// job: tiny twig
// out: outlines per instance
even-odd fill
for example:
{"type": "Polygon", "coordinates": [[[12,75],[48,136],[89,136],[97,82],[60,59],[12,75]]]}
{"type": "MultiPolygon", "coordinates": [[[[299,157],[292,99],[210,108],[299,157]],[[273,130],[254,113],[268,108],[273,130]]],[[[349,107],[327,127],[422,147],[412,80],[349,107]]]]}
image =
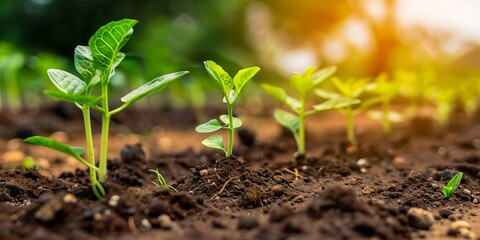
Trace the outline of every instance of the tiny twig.
{"type": "Polygon", "coordinates": [[[298,177],[302,178],[303,180],[305,177],[298,173],[298,169],[297,168],[293,169],[295,170],[295,172],[290,170],[286,168],[283,168],[282,170],[295,176],[295,180],[298,180],[298,177]]]}
{"type": "Polygon", "coordinates": [[[221,177],[219,176],[217,172],[217,168],[214,168],[214,172],[218,179],[219,180],[221,180],[221,177]]]}
{"type": "Polygon", "coordinates": [[[239,177],[235,177],[228,179],[223,185],[219,192],[218,192],[211,197],[210,199],[212,200],[221,194],[225,189],[228,183],[232,180],[237,178],[239,177]]]}
{"type": "Polygon", "coordinates": [[[409,175],[409,177],[412,177],[412,174],[415,172],[412,170],[409,175]]]}
{"type": "Polygon", "coordinates": [[[137,234],[138,233],[138,229],[135,224],[134,219],[134,217],[129,217],[128,220],[128,225],[133,234],[137,234]]]}

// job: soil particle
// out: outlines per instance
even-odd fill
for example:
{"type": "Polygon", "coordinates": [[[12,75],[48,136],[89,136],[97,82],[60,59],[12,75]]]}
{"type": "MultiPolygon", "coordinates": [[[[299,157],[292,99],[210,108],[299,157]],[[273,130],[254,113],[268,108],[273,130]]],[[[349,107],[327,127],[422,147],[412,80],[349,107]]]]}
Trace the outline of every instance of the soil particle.
{"type": "Polygon", "coordinates": [[[292,215],[294,211],[290,205],[284,204],[283,205],[275,206],[271,209],[269,217],[269,221],[272,222],[280,222],[284,219],[292,215]]]}
{"type": "Polygon", "coordinates": [[[407,213],[407,218],[410,225],[416,228],[421,229],[427,230],[433,225],[435,220],[433,214],[430,212],[420,208],[410,208],[407,213]]]}
{"type": "Polygon", "coordinates": [[[249,230],[255,228],[259,226],[259,222],[257,217],[247,215],[247,216],[240,216],[237,222],[237,229],[245,229],[249,230]]]}
{"type": "Polygon", "coordinates": [[[453,212],[447,209],[443,209],[439,211],[439,213],[441,217],[446,219],[447,218],[451,215],[453,214],[453,212]]]}
{"type": "Polygon", "coordinates": [[[434,174],[433,177],[434,180],[439,181],[447,180],[447,181],[454,177],[458,172],[459,171],[457,171],[446,169],[447,170],[440,171],[434,174]]]}
{"type": "Polygon", "coordinates": [[[242,144],[248,147],[253,147],[256,141],[256,136],[255,132],[251,129],[250,128],[242,127],[237,132],[237,134],[242,144]]]}
{"type": "Polygon", "coordinates": [[[59,195],[55,196],[52,194],[48,194],[42,197],[47,198],[49,198],[49,200],[35,212],[34,217],[39,220],[43,222],[49,222],[55,219],[55,215],[63,208],[63,196],[59,195]]]}
{"type": "Polygon", "coordinates": [[[122,149],[120,155],[120,159],[125,163],[130,164],[136,162],[140,162],[145,160],[145,153],[143,149],[142,148],[141,144],[137,143],[138,144],[131,145],[127,145],[123,148],[122,149]]]}

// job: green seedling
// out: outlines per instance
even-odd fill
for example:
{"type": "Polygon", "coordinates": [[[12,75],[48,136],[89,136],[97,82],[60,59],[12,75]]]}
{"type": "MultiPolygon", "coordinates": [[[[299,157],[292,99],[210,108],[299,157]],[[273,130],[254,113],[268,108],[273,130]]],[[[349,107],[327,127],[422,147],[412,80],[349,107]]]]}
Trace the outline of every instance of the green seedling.
{"type": "Polygon", "coordinates": [[[371,106],[378,102],[378,100],[366,101],[361,101],[360,96],[367,90],[373,90],[376,86],[375,84],[370,82],[368,78],[356,79],[350,79],[344,82],[337,78],[332,78],[332,81],[338,93],[334,93],[325,91],[320,89],[315,89],[315,93],[319,96],[326,99],[335,99],[345,97],[343,98],[354,99],[359,103],[360,103],[358,107],[354,108],[352,104],[347,106],[343,108],[338,109],[339,112],[346,116],[347,122],[347,135],[348,139],[351,143],[355,143],[356,140],[354,126],[354,117],[359,114],[363,112],[371,106]]]}
{"type": "Polygon", "coordinates": [[[22,169],[25,171],[30,170],[38,171],[39,170],[39,166],[37,165],[35,161],[31,156],[27,156],[23,161],[22,165],[22,169]]]}
{"type": "Polygon", "coordinates": [[[463,173],[462,172],[458,172],[448,183],[442,190],[443,195],[447,198],[447,199],[451,197],[453,193],[457,188],[460,184],[463,177],[463,173]]]}
{"type": "Polygon", "coordinates": [[[24,107],[24,101],[22,93],[21,82],[19,78],[20,71],[25,64],[25,55],[21,52],[17,50],[9,44],[4,42],[0,42],[0,101],[3,109],[13,111],[17,111],[24,107]]]}
{"type": "Polygon", "coordinates": [[[230,157],[232,155],[234,139],[234,129],[241,127],[242,122],[239,118],[233,117],[233,104],[237,101],[242,89],[256,74],[261,69],[258,67],[251,67],[240,70],[237,73],[233,78],[218,65],[212,61],[205,61],[204,64],[208,73],[222,88],[224,97],[223,102],[227,104],[228,115],[220,115],[220,122],[216,119],[212,119],[207,122],[196,127],[196,131],[200,133],[209,133],[224,129],[228,130],[228,144],[225,149],[222,136],[218,135],[213,135],[202,141],[202,144],[208,147],[224,151],[226,157],[230,157]]]}
{"type": "Polygon", "coordinates": [[[46,94],[54,98],[73,103],[82,111],[84,123],[86,141],[86,160],[81,155],[85,152],[84,148],[74,147],[56,141],[52,139],[38,136],[31,137],[24,140],[26,142],[41,145],[64,153],[74,158],[89,168],[93,192],[100,199],[104,199],[105,191],[101,183],[107,180],[107,159],[110,118],[135,102],[164,88],[172,81],[186,75],[187,71],[176,72],[158,77],[125,95],[119,100],[123,103],[112,111],[109,107],[109,84],[112,77],[115,73],[115,69],[122,61],[126,55],[120,51],[127,42],[133,33],[133,27],[138,20],[124,19],[119,21],[113,21],[98,29],[96,33],[91,37],[87,46],[76,46],[74,54],[74,61],[76,69],[80,73],[80,78],[63,70],[49,69],[47,73],[53,83],[59,91],[46,90],[46,94]],[[102,123],[100,153],[100,160],[96,164],[90,114],[91,109],[99,111],[102,116],[102,123]],[[100,95],[93,94],[100,91],[100,95]]]}
{"type": "Polygon", "coordinates": [[[333,75],[336,71],[336,67],[330,66],[317,71],[317,68],[311,67],[302,74],[298,73],[294,74],[289,81],[289,85],[298,93],[299,99],[289,96],[285,90],[281,88],[267,84],[262,84],[261,87],[269,94],[290,108],[295,113],[291,113],[281,109],[276,109],[274,113],[274,117],[278,123],[292,132],[297,145],[297,154],[301,155],[305,155],[305,117],[318,112],[348,107],[360,103],[357,99],[339,96],[330,99],[320,104],[315,105],[308,111],[306,102],[309,91],[310,92],[319,84],[333,75]]]}
{"type": "Polygon", "coordinates": [[[177,191],[174,187],[169,185],[166,181],[162,174],[156,169],[149,169],[148,171],[156,174],[157,179],[155,181],[151,181],[151,183],[158,187],[162,187],[173,190],[173,191],[177,192],[177,191]]]}

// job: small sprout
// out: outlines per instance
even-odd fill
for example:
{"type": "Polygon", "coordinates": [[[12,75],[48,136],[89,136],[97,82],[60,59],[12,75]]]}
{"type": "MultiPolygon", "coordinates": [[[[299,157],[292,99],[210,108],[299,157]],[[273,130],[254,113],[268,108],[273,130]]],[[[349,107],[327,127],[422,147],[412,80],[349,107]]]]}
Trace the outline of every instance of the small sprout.
{"type": "Polygon", "coordinates": [[[27,156],[23,161],[22,165],[22,169],[25,171],[30,170],[38,171],[39,170],[39,166],[37,165],[35,161],[31,156],[27,156]]]}
{"type": "Polygon", "coordinates": [[[233,117],[233,104],[237,101],[242,89],[256,74],[261,69],[258,67],[253,67],[242,69],[232,78],[228,73],[223,70],[223,68],[212,61],[205,61],[204,64],[208,73],[222,88],[224,97],[223,102],[227,104],[228,114],[219,116],[220,121],[216,119],[212,119],[196,127],[195,130],[200,133],[209,133],[224,129],[228,130],[228,145],[225,147],[222,136],[216,135],[211,136],[202,141],[202,144],[208,147],[221,150],[224,152],[226,157],[230,157],[233,151],[234,129],[241,127],[242,122],[239,118],[233,117]]]}
{"type": "Polygon", "coordinates": [[[299,98],[295,98],[288,95],[286,91],[282,88],[267,84],[262,84],[261,87],[269,94],[290,108],[295,113],[291,113],[281,109],[276,109],[274,113],[274,118],[278,123],[292,132],[297,145],[297,153],[301,155],[305,154],[305,117],[318,112],[343,108],[360,103],[357,99],[345,97],[339,95],[331,96],[328,100],[314,106],[308,111],[306,102],[307,96],[310,91],[319,84],[333,75],[336,71],[336,67],[330,66],[317,71],[316,67],[311,67],[304,72],[303,74],[297,73],[292,76],[289,81],[290,86],[296,91],[299,98]]]}
{"type": "Polygon", "coordinates": [[[151,181],[151,183],[158,187],[164,187],[170,189],[171,189],[176,192],[178,191],[172,186],[168,185],[168,184],[162,174],[156,169],[149,169],[148,171],[156,174],[157,178],[155,181],[151,181]]]}
{"type": "Polygon", "coordinates": [[[447,198],[447,199],[451,197],[453,193],[457,188],[460,184],[463,177],[463,173],[462,172],[458,172],[448,183],[442,190],[443,195],[447,198]]]}

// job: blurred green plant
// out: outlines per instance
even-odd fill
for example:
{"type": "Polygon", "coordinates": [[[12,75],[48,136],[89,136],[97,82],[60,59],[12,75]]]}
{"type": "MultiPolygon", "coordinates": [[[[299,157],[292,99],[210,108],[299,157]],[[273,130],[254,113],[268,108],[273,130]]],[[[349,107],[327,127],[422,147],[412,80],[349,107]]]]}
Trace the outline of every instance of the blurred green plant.
{"type": "Polygon", "coordinates": [[[169,185],[166,181],[162,174],[156,169],[149,169],[148,171],[153,173],[156,174],[157,179],[155,181],[151,181],[151,183],[158,187],[164,187],[168,189],[170,189],[176,192],[178,191],[174,188],[175,187],[169,185]]]}
{"type": "Polygon", "coordinates": [[[297,155],[305,155],[305,117],[317,112],[343,108],[360,103],[357,99],[339,96],[333,97],[322,103],[313,106],[311,110],[307,110],[307,95],[317,86],[322,82],[332,76],[336,71],[336,66],[330,66],[317,71],[317,67],[309,67],[303,74],[297,73],[292,76],[289,81],[289,85],[295,90],[298,95],[298,99],[288,95],[286,91],[282,88],[267,84],[262,84],[261,87],[269,94],[290,108],[295,114],[277,108],[274,113],[274,118],[278,123],[292,132],[297,145],[297,155]]]}
{"type": "Polygon", "coordinates": [[[35,161],[31,156],[27,156],[23,161],[22,164],[22,168],[24,171],[31,170],[37,171],[39,170],[39,166],[38,165],[35,161]]]}
{"type": "Polygon", "coordinates": [[[31,137],[24,140],[26,142],[41,145],[70,155],[85,165],[89,168],[93,192],[99,199],[103,199],[106,193],[101,183],[107,180],[107,156],[110,118],[133,103],[164,88],[172,81],[186,75],[188,71],[176,72],[158,77],[132,91],[121,98],[123,104],[113,110],[109,109],[109,87],[110,81],[115,74],[115,69],[122,61],[126,55],[120,51],[130,38],[133,33],[133,26],[139,21],[130,19],[125,19],[118,21],[113,21],[98,29],[96,33],[89,39],[89,46],[79,46],[75,48],[74,60],[76,69],[83,79],[65,71],[56,69],[49,69],[48,74],[53,84],[57,87],[59,91],[48,90],[44,92],[49,96],[68,102],[74,103],[82,111],[83,115],[87,148],[87,160],[79,156],[85,152],[84,148],[73,147],[56,141],[52,139],[38,136],[31,137]],[[91,108],[98,111],[102,114],[102,125],[99,166],[96,165],[90,113],[91,108]],[[95,97],[93,89],[99,89],[100,95],[95,97]]]}
{"type": "Polygon", "coordinates": [[[224,129],[228,130],[228,144],[225,148],[223,141],[223,137],[219,135],[213,135],[202,141],[202,144],[208,147],[224,151],[226,157],[230,157],[233,151],[234,133],[235,128],[241,127],[242,122],[239,118],[233,117],[233,106],[237,100],[244,86],[260,71],[260,67],[251,67],[239,70],[233,78],[218,65],[214,62],[209,60],[204,62],[205,67],[210,77],[217,81],[222,89],[224,97],[223,102],[227,104],[227,108],[228,112],[227,115],[221,115],[220,118],[221,123],[216,119],[212,119],[207,122],[197,126],[195,130],[200,133],[209,133],[224,129]]]}
{"type": "Polygon", "coordinates": [[[26,58],[24,54],[20,51],[10,44],[6,42],[0,42],[0,94],[1,98],[0,98],[2,109],[13,111],[15,112],[23,108],[24,102],[22,94],[22,90],[19,77],[20,71],[25,64],[26,58]]]}
{"type": "Polygon", "coordinates": [[[343,108],[339,108],[338,111],[346,117],[347,121],[347,136],[348,140],[352,143],[356,142],[354,121],[354,117],[359,114],[363,112],[376,103],[380,102],[380,99],[370,99],[370,101],[362,101],[360,98],[366,90],[373,90],[376,86],[376,84],[371,82],[369,78],[354,79],[354,78],[348,80],[343,82],[337,77],[332,78],[332,82],[335,88],[336,88],[336,92],[331,92],[320,89],[315,89],[315,94],[323,98],[328,99],[335,99],[345,97],[343,98],[354,99],[360,103],[355,109],[353,105],[349,105],[343,108]]]}

